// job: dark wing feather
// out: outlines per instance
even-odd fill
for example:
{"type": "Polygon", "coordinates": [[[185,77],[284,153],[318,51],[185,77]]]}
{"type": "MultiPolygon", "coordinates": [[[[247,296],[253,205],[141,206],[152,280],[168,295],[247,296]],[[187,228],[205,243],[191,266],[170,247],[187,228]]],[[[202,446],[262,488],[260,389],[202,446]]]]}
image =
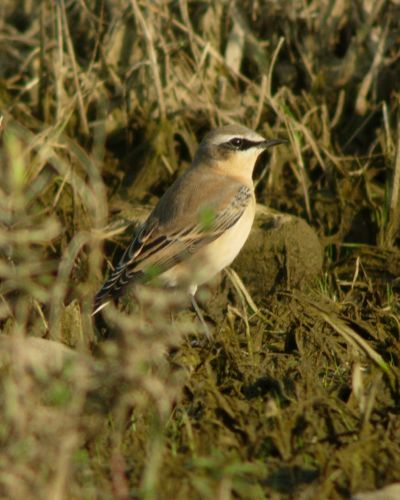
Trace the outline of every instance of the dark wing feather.
{"type": "Polygon", "coordinates": [[[108,297],[118,297],[129,284],[141,280],[145,280],[147,275],[146,271],[150,269],[157,269],[158,274],[161,274],[187,258],[205,245],[215,240],[236,223],[243,214],[252,197],[252,191],[247,187],[240,184],[231,202],[221,210],[216,210],[215,217],[209,227],[205,227],[204,223],[198,223],[188,227],[180,228],[174,232],[164,231],[164,227],[153,213],[142,227],[138,234],[124,253],[119,263],[109,278],[96,295],[95,304],[96,310],[108,297]]]}

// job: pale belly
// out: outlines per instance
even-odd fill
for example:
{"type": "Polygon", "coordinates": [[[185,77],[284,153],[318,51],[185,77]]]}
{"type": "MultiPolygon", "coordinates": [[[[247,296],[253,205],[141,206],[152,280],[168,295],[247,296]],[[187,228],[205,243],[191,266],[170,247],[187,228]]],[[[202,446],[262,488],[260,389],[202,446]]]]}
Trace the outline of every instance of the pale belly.
{"type": "Polygon", "coordinates": [[[203,248],[185,261],[175,266],[166,272],[162,274],[161,278],[167,285],[172,286],[180,285],[188,287],[189,291],[194,294],[198,286],[208,281],[223,269],[231,264],[240,251],[249,236],[254,219],[255,213],[255,201],[253,200],[237,223],[229,229],[221,236],[203,248]]]}

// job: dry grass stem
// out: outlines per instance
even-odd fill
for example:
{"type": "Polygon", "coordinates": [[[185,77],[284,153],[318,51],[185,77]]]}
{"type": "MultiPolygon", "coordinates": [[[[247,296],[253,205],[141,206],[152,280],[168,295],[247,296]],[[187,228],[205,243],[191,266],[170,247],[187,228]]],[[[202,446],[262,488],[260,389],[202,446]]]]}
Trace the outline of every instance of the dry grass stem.
{"type": "Polygon", "coordinates": [[[0,8],[0,498],[17,500],[29,498],[262,499],[366,498],[365,493],[386,494],[400,477],[399,369],[400,295],[400,136],[398,76],[400,72],[399,1],[288,1],[256,0],[153,2],[149,0],[20,1],[2,0],[0,8]],[[139,285],[92,317],[93,296],[163,192],[190,163],[204,134],[212,127],[235,122],[254,128],[269,138],[288,138],[290,143],[260,158],[255,170],[258,209],[256,222],[247,244],[230,269],[198,291],[198,304],[214,339],[207,342],[185,292],[139,285]]]}

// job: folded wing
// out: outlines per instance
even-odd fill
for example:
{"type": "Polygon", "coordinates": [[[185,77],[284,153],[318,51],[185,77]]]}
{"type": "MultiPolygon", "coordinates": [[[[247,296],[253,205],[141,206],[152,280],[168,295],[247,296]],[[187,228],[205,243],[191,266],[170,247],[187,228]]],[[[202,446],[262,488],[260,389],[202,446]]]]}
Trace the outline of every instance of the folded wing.
{"type": "MultiPolygon", "coordinates": [[[[163,206],[158,205],[144,224],[135,238],[125,252],[116,268],[97,294],[95,300],[95,312],[100,309],[102,304],[110,297],[118,297],[127,286],[136,281],[145,281],[170,269],[177,264],[183,261],[206,245],[215,240],[240,219],[252,198],[252,191],[246,186],[237,184],[229,196],[224,199],[216,197],[210,202],[209,206],[203,207],[203,213],[198,211],[197,216],[189,218],[196,223],[187,224],[188,219],[183,218],[183,226],[167,223],[159,216],[163,206]]],[[[188,211],[193,207],[187,207],[188,211]]]]}

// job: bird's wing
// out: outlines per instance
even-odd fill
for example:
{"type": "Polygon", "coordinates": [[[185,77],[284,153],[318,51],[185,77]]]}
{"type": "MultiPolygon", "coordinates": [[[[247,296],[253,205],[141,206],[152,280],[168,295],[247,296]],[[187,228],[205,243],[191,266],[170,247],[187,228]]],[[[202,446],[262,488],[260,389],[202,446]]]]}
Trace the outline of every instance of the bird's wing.
{"type": "Polygon", "coordinates": [[[212,203],[199,214],[199,221],[172,229],[171,224],[162,224],[154,211],[146,221],[135,238],[126,250],[114,271],[96,295],[95,307],[99,306],[106,298],[119,295],[124,288],[130,283],[137,280],[141,280],[161,274],[188,257],[207,244],[218,238],[238,221],[251,201],[253,196],[252,190],[246,186],[239,184],[231,199],[212,203]]]}

